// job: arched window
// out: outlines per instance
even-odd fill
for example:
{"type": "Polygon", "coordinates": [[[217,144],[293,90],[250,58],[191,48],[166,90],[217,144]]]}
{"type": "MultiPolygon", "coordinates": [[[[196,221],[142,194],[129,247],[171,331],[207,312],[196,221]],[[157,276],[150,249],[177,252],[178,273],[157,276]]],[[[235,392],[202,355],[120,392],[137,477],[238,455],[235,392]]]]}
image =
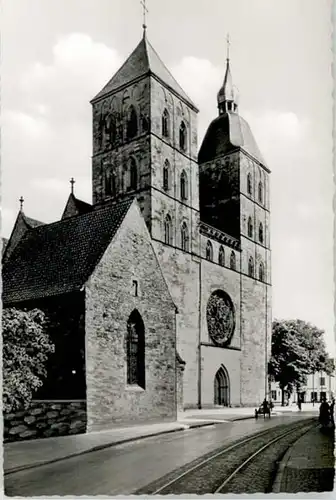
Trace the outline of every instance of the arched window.
{"type": "Polygon", "coordinates": [[[164,240],[166,244],[172,244],[172,222],[171,218],[169,214],[167,214],[165,218],[164,225],[164,240]]]}
{"type": "Polygon", "coordinates": [[[224,266],[225,264],[225,254],[223,246],[221,245],[219,249],[218,260],[219,265],[224,266]]]}
{"type": "Polygon", "coordinates": [[[130,106],[127,116],[127,139],[131,139],[135,137],[137,135],[138,131],[138,123],[137,114],[135,110],[134,106],[130,106]]]}
{"type": "Polygon", "coordinates": [[[259,242],[262,243],[264,242],[264,236],[263,225],[260,221],[259,228],[259,242]]]}
{"type": "Polygon", "coordinates": [[[254,261],[252,257],[250,257],[248,263],[248,274],[250,277],[254,277],[254,261]]]}
{"type": "Polygon", "coordinates": [[[252,178],[250,173],[248,173],[247,178],[247,193],[250,195],[252,195],[252,178]]]}
{"type": "Polygon", "coordinates": [[[163,189],[167,191],[170,187],[170,165],[168,160],[165,160],[164,166],[163,169],[163,189]]]}
{"type": "Polygon", "coordinates": [[[181,200],[187,200],[188,196],[188,190],[187,175],[185,171],[183,170],[180,177],[180,190],[181,200]]]}
{"type": "Polygon", "coordinates": [[[253,226],[252,219],[250,216],[248,219],[248,237],[253,238],[253,226]]]}
{"type": "Polygon", "coordinates": [[[136,190],[137,188],[137,167],[136,162],[134,158],[131,158],[130,161],[130,183],[129,188],[132,190],[136,190]]]}
{"type": "Polygon", "coordinates": [[[259,279],[260,281],[264,281],[264,276],[265,278],[264,271],[264,267],[263,263],[260,263],[259,268],[259,279]]]}
{"type": "Polygon", "coordinates": [[[129,317],[127,324],[127,335],[126,339],[127,349],[127,384],[134,385],[138,385],[144,389],[145,389],[145,339],[144,324],[140,314],[137,310],[134,310],[129,317]]]}
{"type": "Polygon", "coordinates": [[[183,222],[182,226],[181,227],[181,246],[182,250],[189,252],[189,235],[188,228],[186,222],[183,222]]]}
{"type": "Polygon", "coordinates": [[[179,146],[182,150],[186,150],[187,142],[187,132],[185,123],[182,121],[180,126],[179,133],[179,146]]]}
{"type": "Polygon", "coordinates": [[[258,187],[258,201],[261,203],[263,203],[263,185],[261,181],[260,180],[258,187]]]}
{"type": "Polygon", "coordinates": [[[236,270],[236,258],[235,253],[236,252],[232,251],[230,257],[230,268],[234,270],[236,270]]]}
{"type": "Polygon", "coordinates": [[[212,243],[208,240],[206,247],[206,260],[211,261],[213,261],[213,248],[212,243]]]}
{"type": "Polygon", "coordinates": [[[162,115],[162,136],[168,138],[169,138],[170,132],[169,134],[170,125],[169,114],[167,109],[165,109],[162,115]]]}

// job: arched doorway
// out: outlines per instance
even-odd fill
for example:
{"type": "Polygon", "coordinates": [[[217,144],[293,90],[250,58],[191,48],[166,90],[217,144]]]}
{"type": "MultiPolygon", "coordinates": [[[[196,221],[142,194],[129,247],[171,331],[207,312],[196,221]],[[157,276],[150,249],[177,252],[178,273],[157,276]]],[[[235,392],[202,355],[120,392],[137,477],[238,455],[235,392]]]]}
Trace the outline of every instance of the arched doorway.
{"type": "Polygon", "coordinates": [[[222,365],[215,375],[214,384],[214,401],[215,405],[225,406],[229,406],[230,402],[229,385],[229,378],[226,370],[222,365]]]}

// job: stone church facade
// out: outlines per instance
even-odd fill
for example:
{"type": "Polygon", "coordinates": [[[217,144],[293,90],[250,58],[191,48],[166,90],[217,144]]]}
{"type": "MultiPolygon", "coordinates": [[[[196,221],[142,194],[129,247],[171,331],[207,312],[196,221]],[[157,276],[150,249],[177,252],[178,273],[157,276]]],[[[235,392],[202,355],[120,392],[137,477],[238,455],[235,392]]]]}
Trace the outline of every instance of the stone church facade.
{"type": "Polygon", "coordinates": [[[257,404],[265,396],[267,359],[270,353],[271,323],[271,308],[269,171],[247,123],[239,114],[228,60],[223,86],[217,95],[219,115],[210,125],[199,151],[197,144],[197,108],[170,74],[144,34],[143,39],[120,69],[92,101],[93,113],[93,158],[92,169],[93,203],[99,205],[136,195],[171,294],[178,309],[177,322],[177,349],[185,363],[183,393],[184,407],[257,404]],[[215,334],[211,332],[211,321],[218,330],[215,334]]]}
{"type": "Polygon", "coordinates": [[[56,312],[62,303],[75,296],[78,309],[75,329],[82,345],[83,400],[85,408],[85,430],[104,428],[112,424],[153,419],[175,419],[177,409],[199,407],[256,405],[262,401],[267,391],[267,366],[271,345],[271,301],[269,172],[246,121],[240,117],[228,59],[224,82],[217,96],[219,116],[211,122],[199,151],[197,143],[197,108],[169,72],[143,33],[143,38],[124,64],[93,100],[92,205],[82,202],[71,193],[61,220],[52,224],[44,224],[30,219],[20,212],[4,254],[3,281],[4,307],[38,307],[56,312]],[[43,275],[50,262],[54,272],[43,275]],[[136,349],[136,358],[129,357],[129,349],[136,349]]]}

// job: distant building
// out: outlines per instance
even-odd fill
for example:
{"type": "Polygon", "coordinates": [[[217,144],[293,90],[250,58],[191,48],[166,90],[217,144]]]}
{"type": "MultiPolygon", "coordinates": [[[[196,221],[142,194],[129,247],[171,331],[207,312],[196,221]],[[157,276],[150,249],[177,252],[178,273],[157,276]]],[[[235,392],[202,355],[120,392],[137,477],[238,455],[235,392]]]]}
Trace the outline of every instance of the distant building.
{"type": "MultiPolygon", "coordinates": [[[[306,403],[310,403],[314,401],[320,403],[323,399],[329,400],[333,397],[335,397],[336,391],[335,372],[330,375],[322,371],[322,372],[311,373],[307,377],[307,381],[306,385],[302,387],[299,393],[302,402],[306,403]]],[[[273,402],[277,403],[281,403],[282,394],[278,383],[274,382],[271,382],[271,397],[273,402]]],[[[295,391],[290,395],[285,391],[285,402],[289,400],[289,403],[297,403],[297,392],[295,391]]]]}

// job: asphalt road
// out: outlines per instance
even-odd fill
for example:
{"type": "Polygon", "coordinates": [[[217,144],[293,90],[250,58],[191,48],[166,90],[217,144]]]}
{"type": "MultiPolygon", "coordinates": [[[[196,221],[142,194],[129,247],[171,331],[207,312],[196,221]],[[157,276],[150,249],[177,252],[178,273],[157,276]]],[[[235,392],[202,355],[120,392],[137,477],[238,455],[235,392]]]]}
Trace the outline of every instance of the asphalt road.
{"type": "Polygon", "coordinates": [[[237,439],[263,429],[291,421],[309,417],[301,414],[300,416],[294,415],[278,416],[271,419],[252,419],[234,422],[228,422],[208,427],[169,434],[116,446],[40,467],[8,475],[4,477],[5,493],[10,496],[95,495],[104,495],[131,494],[160,477],[221,446],[232,442],[237,439]]]}

